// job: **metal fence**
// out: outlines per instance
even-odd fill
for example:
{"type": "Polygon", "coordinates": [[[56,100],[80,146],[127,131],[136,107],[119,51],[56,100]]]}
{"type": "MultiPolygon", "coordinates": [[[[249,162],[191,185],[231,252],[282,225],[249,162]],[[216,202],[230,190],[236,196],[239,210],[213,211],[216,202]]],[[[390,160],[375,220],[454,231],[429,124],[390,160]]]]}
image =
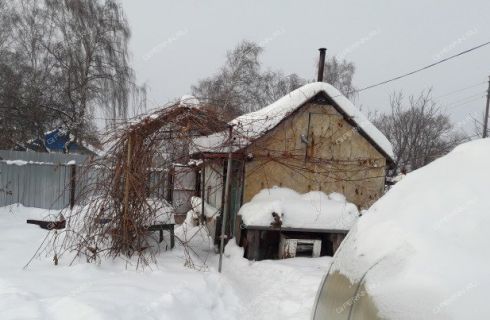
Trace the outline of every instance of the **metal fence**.
{"type": "Polygon", "coordinates": [[[83,163],[88,157],[80,155],[29,152],[7,151],[0,150],[0,206],[4,206],[17,203],[30,207],[36,207],[50,209],[61,209],[68,206],[73,199],[77,199],[82,186],[87,183],[90,178],[90,173],[83,169],[83,163]]]}
{"type": "MultiPolygon", "coordinates": [[[[95,183],[103,174],[103,168],[95,169],[92,165],[90,169],[83,164],[87,160],[87,156],[81,155],[50,153],[26,152],[0,150],[0,206],[4,206],[19,203],[25,206],[49,209],[63,209],[78,200],[93,195],[95,183]]],[[[196,173],[194,169],[184,166],[176,166],[171,179],[173,183],[168,182],[169,176],[167,170],[155,169],[149,173],[148,181],[149,197],[169,199],[175,205],[177,214],[184,214],[191,208],[190,197],[196,194],[196,173]]]]}

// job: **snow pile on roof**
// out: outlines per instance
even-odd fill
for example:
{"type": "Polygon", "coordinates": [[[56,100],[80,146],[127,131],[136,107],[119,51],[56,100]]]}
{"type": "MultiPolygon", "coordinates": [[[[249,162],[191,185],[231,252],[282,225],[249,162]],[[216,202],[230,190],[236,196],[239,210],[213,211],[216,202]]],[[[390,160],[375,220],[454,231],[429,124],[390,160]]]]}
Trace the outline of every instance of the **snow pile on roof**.
{"type": "Polygon", "coordinates": [[[304,194],[300,194],[290,189],[275,187],[271,189],[264,189],[252,198],[250,202],[243,205],[238,214],[242,216],[244,224],[250,226],[270,226],[273,221],[273,213],[277,214],[281,217],[282,223],[282,227],[324,229],[346,230],[350,229],[359,215],[357,208],[354,204],[347,202],[344,196],[338,193],[333,193],[327,196],[326,194],[320,191],[314,191],[304,194]]]}
{"type": "MultiPolygon", "coordinates": [[[[335,88],[328,83],[320,82],[313,82],[305,85],[295,90],[273,103],[257,111],[240,116],[229,123],[235,126],[236,135],[234,145],[238,148],[242,148],[276,126],[285,118],[319,93],[322,92],[329,96],[342,110],[348,117],[356,123],[363,132],[367,134],[383,152],[392,159],[394,158],[392,146],[386,137],[344,96],[335,88]]],[[[219,133],[207,137],[203,137],[196,139],[196,146],[203,146],[203,151],[208,151],[212,148],[222,149],[225,144],[226,133],[219,133]]],[[[224,151],[222,150],[213,150],[216,151],[224,151]]]]}
{"type": "MultiPolygon", "coordinates": [[[[193,139],[193,143],[190,147],[190,153],[203,152],[227,152],[228,150],[229,133],[225,131],[221,132],[217,132],[208,136],[203,136],[193,139]]],[[[240,150],[240,145],[233,143],[232,151],[240,150]]]]}
{"type": "Polygon", "coordinates": [[[490,201],[488,184],[490,180],[490,139],[481,139],[461,145],[447,155],[418,170],[411,172],[370,208],[360,219],[338,251],[332,270],[338,270],[355,282],[363,277],[368,291],[381,312],[381,318],[394,319],[490,319],[490,310],[487,306],[490,287],[490,251],[488,247],[490,242],[490,201]]]}
{"type": "Polygon", "coordinates": [[[180,106],[188,106],[186,107],[198,106],[200,103],[200,101],[195,97],[191,95],[183,95],[180,100],[180,106]]]}
{"type": "Polygon", "coordinates": [[[103,155],[105,151],[102,144],[99,145],[101,146],[96,146],[91,143],[88,142],[83,140],[79,140],[81,145],[89,151],[98,156],[102,156],[103,155]]]}

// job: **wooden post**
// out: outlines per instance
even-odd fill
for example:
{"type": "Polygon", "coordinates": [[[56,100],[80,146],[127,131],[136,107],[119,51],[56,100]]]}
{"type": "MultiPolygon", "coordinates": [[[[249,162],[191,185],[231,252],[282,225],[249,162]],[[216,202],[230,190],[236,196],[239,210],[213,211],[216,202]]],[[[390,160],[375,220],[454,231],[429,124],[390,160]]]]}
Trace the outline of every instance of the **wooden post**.
{"type": "Polygon", "coordinates": [[[233,140],[233,128],[231,125],[229,128],[229,147],[228,156],[227,171],[225,185],[225,193],[224,200],[222,217],[221,221],[222,223],[221,228],[220,249],[219,264],[218,271],[221,272],[222,268],[222,259],[224,248],[224,242],[226,234],[226,222],[227,216],[229,212],[229,193],[232,165],[233,140]]]}
{"type": "Polygon", "coordinates": [[[487,138],[488,134],[488,119],[489,115],[490,97],[490,76],[489,79],[489,87],[487,93],[487,98],[485,114],[483,124],[483,133],[482,137],[485,138],[487,138]]]}
{"type": "Polygon", "coordinates": [[[205,209],[205,203],[204,205],[205,197],[205,158],[203,154],[202,160],[201,179],[201,222],[204,224],[206,222],[205,209]]]}
{"type": "Polygon", "coordinates": [[[76,192],[76,164],[72,164],[74,165],[70,165],[70,200],[69,206],[70,204],[70,209],[72,210],[75,204],[76,192]]]}
{"type": "Polygon", "coordinates": [[[127,249],[128,243],[128,222],[129,189],[130,185],[129,181],[130,177],[131,162],[132,150],[132,137],[131,133],[128,137],[127,146],[127,156],[125,168],[125,183],[124,187],[123,210],[122,224],[123,240],[123,245],[125,249],[127,249]]]}

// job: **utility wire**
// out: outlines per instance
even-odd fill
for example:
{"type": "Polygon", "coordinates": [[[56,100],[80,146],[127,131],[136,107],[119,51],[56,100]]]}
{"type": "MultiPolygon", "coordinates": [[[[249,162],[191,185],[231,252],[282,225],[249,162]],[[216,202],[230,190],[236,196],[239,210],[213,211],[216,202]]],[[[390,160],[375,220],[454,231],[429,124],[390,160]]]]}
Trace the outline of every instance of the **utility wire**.
{"type": "Polygon", "coordinates": [[[450,105],[448,108],[447,106],[447,110],[452,110],[460,107],[467,104],[481,99],[486,97],[485,95],[481,95],[474,98],[464,102],[458,104],[450,105]]]}
{"type": "Polygon", "coordinates": [[[458,93],[480,86],[487,83],[488,82],[484,81],[477,84],[470,86],[455,90],[442,95],[438,96],[432,99],[436,100],[458,93]]]}
{"type": "Polygon", "coordinates": [[[473,94],[460,99],[444,103],[438,103],[438,104],[448,107],[464,102],[468,101],[470,99],[477,97],[484,96],[486,92],[478,92],[480,93],[473,94]]]}
{"type": "MultiPolygon", "coordinates": [[[[363,88],[353,91],[357,93],[364,91],[386,84],[412,75],[431,68],[448,61],[471,52],[479,49],[486,46],[490,45],[490,41],[489,41],[461,52],[446,58],[425,66],[404,74],[395,77],[375,84],[367,86],[363,88]]],[[[459,91],[463,91],[479,85],[481,85],[481,83],[476,84],[476,85],[461,89],[459,91]]],[[[448,95],[458,92],[458,91],[454,91],[447,94],[448,95]]],[[[447,95],[437,97],[440,98],[447,95]]],[[[98,119],[102,120],[105,118],[100,118],[98,119]]],[[[111,120],[110,118],[106,120],[111,120]]]]}
{"type": "Polygon", "coordinates": [[[365,87],[358,90],[356,90],[356,92],[360,92],[374,88],[394,81],[404,78],[417,73],[428,69],[443,63],[476,50],[486,46],[490,45],[490,41],[485,43],[484,43],[449,57],[438,61],[428,65],[415,70],[387,80],[371,85],[365,87]]]}

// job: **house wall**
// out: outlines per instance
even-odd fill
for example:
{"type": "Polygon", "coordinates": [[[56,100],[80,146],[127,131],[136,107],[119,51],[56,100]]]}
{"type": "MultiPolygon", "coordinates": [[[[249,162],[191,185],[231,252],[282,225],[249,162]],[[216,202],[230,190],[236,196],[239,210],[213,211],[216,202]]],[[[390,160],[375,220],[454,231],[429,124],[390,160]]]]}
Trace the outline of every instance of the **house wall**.
{"type": "Polygon", "coordinates": [[[384,186],[386,159],[375,147],[344,119],[342,115],[332,106],[324,104],[307,103],[295,113],[283,121],[275,128],[248,147],[246,152],[253,154],[253,160],[247,162],[245,166],[244,195],[244,203],[250,201],[253,196],[263,189],[275,186],[287,187],[302,193],[317,190],[327,193],[336,192],[343,193],[349,201],[357,205],[361,208],[366,208],[382,195],[384,186]],[[309,140],[308,146],[302,142],[302,135],[309,140]]]}

